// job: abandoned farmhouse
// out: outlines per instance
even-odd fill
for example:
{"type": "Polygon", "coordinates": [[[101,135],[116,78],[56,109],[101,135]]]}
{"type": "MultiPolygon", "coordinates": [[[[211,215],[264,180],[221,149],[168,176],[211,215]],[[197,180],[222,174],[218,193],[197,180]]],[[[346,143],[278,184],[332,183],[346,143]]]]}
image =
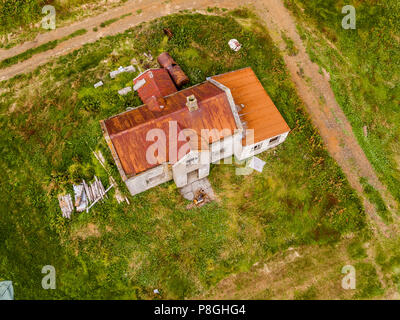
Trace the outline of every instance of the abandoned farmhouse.
{"type": "Polygon", "coordinates": [[[290,129],[251,68],[246,68],[207,78],[205,82],[185,89],[179,90],[189,80],[182,70],[166,52],[157,57],[161,68],[146,70],[133,80],[134,86],[144,104],[141,106],[101,121],[103,133],[122,178],[132,195],[137,194],[173,179],[178,188],[185,187],[188,183],[208,177],[210,170],[210,165],[233,155],[240,161],[247,159],[281,143],[286,139],[290,129]],[[149,153],[154,156],[149,162],[149,153]],[[164,133],[164,139],[157,133],[164,133]]]}

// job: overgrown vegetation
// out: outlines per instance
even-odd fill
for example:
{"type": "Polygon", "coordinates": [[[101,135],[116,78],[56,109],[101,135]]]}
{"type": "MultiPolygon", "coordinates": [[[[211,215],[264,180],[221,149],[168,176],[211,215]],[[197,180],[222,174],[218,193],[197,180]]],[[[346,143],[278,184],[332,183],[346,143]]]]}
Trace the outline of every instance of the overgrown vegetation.
{"type": "Polygon", "coordinates": [[[376,261],[378,265],[382,268],[382,270],[385,274],[390,280],[398,291],[400,291],[400,241],[397,237],[397,239],[387,239],[384,243],[380,244],[377,249],[376,256],[376,261]]]}
{"type": "Polygon", "coordinates": [[[331,85],[335,93],[336,98],[350,121],[357,139],[380,178],[400,204],[400,114],[399,110],[400,92],[400,40],[399,36],[400,32],[400,1],[368,0],[364,1],[322,0],[311,1],[301,0],[286,0],[287,7],[292,10],[298,19],[301,36],[305,40],[310,57],[331,74],[331,85]],[[355,6],[357,22],[355,30],[344,30],[341,25],[344,16],[341,12],[343,6],[348,4],[355,6]],[[367,127],[367,138],[363,132],[363,126],[367,127]]]}
{"type": "Polygon", "coordinates": [[[360,181],[363,187],[365,193],[370,202],[374,204],[376,208],[377,212],[385,222],[393,222],[393,217],[392,219],[391,214],[387,208],[386,205],[378,191],[369,184],[366,178],[361,178],[360,181]]]}
{"type": "MultiPolygon", "coordinates": [[[[396,1],[370,0],[364,1],[318,0],[314,1],[298,0],[285,0],[286,5],[296,16],[298,23],[298,30],[307,47],[307,51],[312,59],[331,74],[330,82],[337,100],[350,121],[357,139],[380,178],[395,198],[400,203],[400,117],[399,109],[400,93],[400,64],[400,36],[400,3],[396,1]],[[344,16],[341,12],[343,6],[351,4],[356,8],[356,30],[344,30],[341,25],[344,16]]],[[[364,245],[373,247],[372,252],[376,251],[376,262],[384,276],[398,291],[400,287],[399,267],[400,255],[398,248],[400,240],[397,236],[390,239],[375,239],[373,244],[357,240],[348,248],[351,258],[363,259],[366,255],[364,245]]],[[[368,298],[382,294],[382,285],[379,280],[374,267],[370,262],[365,261],[355,267],[361,273],[360,289],[355,298],[368,298]]],[[[361,179],[365,194],[386,223],[391,223],[393,219],[380,193],[370,185],[366,179],[361,179]]]]}
{"type": "MultiPolygon", "coordinates": [[[[335,243],[346,233],[356,233],[365,228],[365,217],[361,203],[338,166],[327,153],[318,134],[310,122],[291,82],[282,59],[267,32],[247,10],[242,9],[219,16],[208,16],[197,14],[184,14],[165,17],[115,36],[107,37],[41,67],[29,74],[21,75],[0,84],[0,106],[3,116],[0,121],[0,142],[2,157],[0,164],[0,276],[14,281],[16,298],[68,298],[135,299],[153,298],[153,288],[159,288],[162,298],[183,298],[200,294],[231,273],[246,271],[256,262],[290,246],[335,243]],[[136,58],[144,69],[156,63],[143,60],[143,52],[150,52],[155,57],[164,50],[170,53],[191,79],[189,86],[205,80],[207,76],[251,66],[292,129],[287,141],[277,148],[261,155],[267,164],[262,174],[235,176],[235,165],[216,165],[212,167],[210,178],[219,200],[198,209],[186,210],[186,205],[172,181],[129,199],[130,205],[117,203],[111,196],[104,203],[96,205],[89,213],[74,214],[70,221],[62,218],[57,199],[58,193],[71,192],[71,183],[82,178],[89,180],[95,174],[108,186],[108,175],[92,155],[91,150],[100,149],[122,190],[126,192],[101,133],[98,121],[142,103],[134,92],[120,97],[117,90],[131,84],[133,74],[122,74],[112,81],[107,73],[136,58]],[[42,290],[41,285],[41,267],[52,264],[57,270],[57,290],[42,290]],[[232,37],[239,38],[244,47],[238,52],[231,51],[227,43],[232,37]],[[165,26],[173,30],[174,37],[169,41],[162,31],[165,26]],[[94,90],[93,83],[103,79],[104,86],[94,90]],[[244,28],[235,17],[248,20],[244,28]]],[[[319,289],[310,288],[298,294],[298,298],[315,297],[319,289]]]]}
{"type": "Polygon", "coordinates": [[[132,15],[132,13],[129,13],[125,14],[117,18],[110,19],[105,21],[100,24],[100,27],[104,28],[105,27],[109,26],[111,24],[128,16],[132,15]]]}
{"type": "Polygon", "coordinates": [[[289,55],[294,56],[298,54],[298,49],[295,45],[293,40],[289,37],[287,36],[285,32],[282,32],[282,38],[286,44],[286,48],[288,52],[289,55]]]}
{"type": "Polygon", "coordinates": [[[371,263],[359,262],[354,266],[356,271],[357,280],[356,284],[358,291],[353,298],[359,298],[363,299],[372,298],[383,294],[384,292],[375,268],[371,263]]]}

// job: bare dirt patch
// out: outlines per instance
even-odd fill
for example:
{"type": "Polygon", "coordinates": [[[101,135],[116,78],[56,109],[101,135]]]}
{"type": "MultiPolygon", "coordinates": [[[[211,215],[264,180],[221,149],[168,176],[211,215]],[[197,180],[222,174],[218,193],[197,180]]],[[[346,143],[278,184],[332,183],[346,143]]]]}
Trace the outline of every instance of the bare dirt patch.
{"type": "Polygon", "coordinates": [[[80,239],[84,240],[90,237],[95,237],[97,238],[101,236],[101,232],[99,230],[98,226],[92,223],[88,223],[87,225],[79,229],[78,229],[73,232],[72,233],[71,237],[73,240],[80,239]]]}
{"type": "Polygon", "coordinates": [[[343,276],[341,273],[341,267],[349,263],[346,252],[346,246],[349,241],[344,241],[337,245],[332,247],[327,247],[311,246],[287,250],[279,253],[266,260],[254,264],[250,271],[232,275],[219,282],[216,286],[207,293],[200,297],[195,298],[204,299],[294,299],[296,292],[303,292],[312,286],[316,288],[316,299],[350,299],[353,293],[341,288],[341,280],[343,276]]]}

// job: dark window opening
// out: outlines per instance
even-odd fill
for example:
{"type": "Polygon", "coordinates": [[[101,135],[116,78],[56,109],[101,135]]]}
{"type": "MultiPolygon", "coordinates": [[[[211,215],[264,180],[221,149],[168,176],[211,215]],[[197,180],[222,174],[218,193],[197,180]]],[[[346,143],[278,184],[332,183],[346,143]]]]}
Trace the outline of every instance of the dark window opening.
{"type": "Polygon", "coordinates": [[[263,144],[260,144],[253,146],[252,151],[256,151],[260,149],[261,149],[262,145],[263,144]]]}
{"type": "Polygon", "coordinates": [[[153,177],[147,178],[146,181],[147,185],[153,184],[154,183],[158,181],[159,180],[160,180],[164,179],[165,175],[164,171],[163,173],[153,177]]]}
{"type": "Polygon", "coordinates": [[[279,140],[280,136],[276,136],[278,137],[273,138],[269,141],[269,145],[271,145],[277,143],[279,140]]]}

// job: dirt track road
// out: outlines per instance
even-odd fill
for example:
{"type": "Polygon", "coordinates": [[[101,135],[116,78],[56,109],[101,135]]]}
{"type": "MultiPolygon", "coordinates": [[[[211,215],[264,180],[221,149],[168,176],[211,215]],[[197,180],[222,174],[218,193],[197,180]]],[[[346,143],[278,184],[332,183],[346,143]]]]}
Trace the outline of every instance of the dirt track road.
{"type": "Polygon", "coordinates": [[[281,0],[254,0],[250,1],[236,0],[173,0],[161,2],[154,0],[127,1],[123,6],[108,11],[98,16],[92,17],[68,26],[40,35],[36,40],[11,49],[7,52],[0,51],[0,60],[52,40],[58,39],[82,28],[88,29],[87,33],[59,44],[56,48],[36,55],[25,61],[0,71],[0,80],[8,79],[18,74],[34,70],[37,66],[45,63],[54,57],[66,54],[82,46],[86,43],[93,42],[102,37],[119,33],[142,22],[173,13],[186,9],[195,9],[200,10],[216,6],[230,9],[246,4],[253,6],[257,13],[268,28],[271,36],[282,51],[287,66],[300,96],[304,102],[314,124],[318,129],[330,153],[342,168],[352,186],[362,198],[367,212],[370,217],[375,223],[376,230],[388,236],[392,229],[385,225],[377,214],[375,208],[363,195],[362,187],[359,181],[360,177],[366,177],[371,185],[381,193],[385,200],[392,208],[396,208],[396,203],[386,189],[380,182],[375,172],[353,134],[352,129],[342,110],[336,101],[328,79],[319,73],[319,67],[311,61],[297,31],[295,21],[283,4],[281,0]],[[281,33],[283,29],[294,42],[300,52],[295,56],[289,56],[285,53],[285,44],[281,38],[281,33]],[[132,14],[96,32],[91,29],[99,27],[100,23],[113,18],[118,18],[131,11],[132,14]],[[304,76],[299,75],[300,66],[304,71],[304,76]],[[136,13],[138,9],[142,10],[141,15],[136,13]],[[320,97],[324,97],[322,105],[320,97]],[[308,83],[305,79],[312,79],[308,83]]]}
{"type": "Polygon", "coordinates": [[[363,194],[363,190],[360,180],[361,176],[367,178],[369,182],[382,196],[394,213],[397,207],[396,202],[386,188],[379,180],[372,166],[358,143],[351,126],[344,113],[336,100],[327,76],[320,74],[318,65],[312,62],[298,33],[294,19],[284,6],[282,0],[266,0],[262,1],[253,1],[256,11],[266,24],[271,36],[283,53],[287,47],[281,36],[281,31],[285,31],[288,36],[293,40],[300,52],[295,56],[284,55],[284,59],[299,94],[305,105],[314,125],[318,128],[328,150],[333,157],[338,163],[346,175],[351,185],[361,196],[367,213],[374,222],[374,228],[389,237],[391,232],[397,232],[397,216],[393,213],[396,223],[388,227],[377,214],[375,206],[370,203],[363,194]],[[300,68],[305,71],[301,76],[300,68]]]}

